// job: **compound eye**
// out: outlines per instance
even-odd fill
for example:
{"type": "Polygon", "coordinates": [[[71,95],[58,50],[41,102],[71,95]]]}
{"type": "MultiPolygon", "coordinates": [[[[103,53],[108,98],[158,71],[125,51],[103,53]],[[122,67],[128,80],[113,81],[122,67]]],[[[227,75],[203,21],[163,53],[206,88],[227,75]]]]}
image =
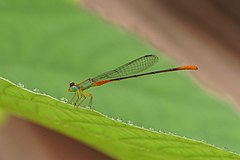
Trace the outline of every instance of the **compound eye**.
{"type": "Polygon", "coordinates": [[[71,87],[73,92],[75,92],[79,89],[78,88],[77,86],[73,86],[71,87]]]}
{"type": "Polygon", "coordinates": [[[75,85],[75,83],[74,82],[70,82],[70,84],[69,84],[71,87],[75,85]]]}

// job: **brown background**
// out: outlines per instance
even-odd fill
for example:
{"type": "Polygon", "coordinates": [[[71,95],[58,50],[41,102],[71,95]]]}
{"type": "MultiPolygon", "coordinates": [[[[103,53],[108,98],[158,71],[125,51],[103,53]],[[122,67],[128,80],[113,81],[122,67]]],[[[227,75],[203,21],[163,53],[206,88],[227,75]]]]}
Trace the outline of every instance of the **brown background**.
{"type": "Polygon", "coordinates": [[[137,3],[133,0],[87,0],[85,6],[89,9],[101,15],[108,20],[122,26],[128,30],[135,33],[142,38],[151,43],[158,49],[169,55],[180,63],[195,64],[199,65],[199,71],[195,73],[201,83],[210,88],[220,95],[233,102],[239,107],[240,105],[240,48],[240,1],[236,0],[210,0],[195,0],[191,1],[179,0],[138,0],[137,3]]]}

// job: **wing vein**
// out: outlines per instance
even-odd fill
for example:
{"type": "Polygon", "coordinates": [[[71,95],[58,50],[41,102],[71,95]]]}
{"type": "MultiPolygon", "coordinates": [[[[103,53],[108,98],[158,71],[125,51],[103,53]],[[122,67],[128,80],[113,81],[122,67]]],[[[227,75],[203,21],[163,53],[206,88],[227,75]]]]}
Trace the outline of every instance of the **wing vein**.
{"type": "Polygon", "coordinates": [[[143,56],[121,66],[116,68],[116,69],[108,71],[96,76],[97,77],[92,78],[93,81],[97,82],[103,80],[118,78],[125,77],[123,76],[128,76],[133,74],[138,73],[147,69],[157,63],[158,59],[159,58],[155,55],[146,55],[144,56],[143,56]]]}

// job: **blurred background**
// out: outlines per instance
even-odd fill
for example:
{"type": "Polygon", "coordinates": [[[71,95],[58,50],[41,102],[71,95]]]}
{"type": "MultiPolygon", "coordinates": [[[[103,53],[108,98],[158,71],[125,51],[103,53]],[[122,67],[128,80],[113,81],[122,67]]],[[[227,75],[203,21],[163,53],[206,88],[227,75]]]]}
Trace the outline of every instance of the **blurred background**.
{"type": "Polygon", "coordinates": [[[134,0],[119,1],[103,0],[99,1],[95,0],[89,0],[85,3],[87,8],[91,9],[93,12],[101,14],[105,18],[114,23],[122,26],[130,31],[135,33],[145,40],[151,43],[156,48],[172,57],[180,63],[191,63],[200,65],[200,70],[194,74],[202,81],[200,82],[215,90],[219,94],[226,98],[230,99],[236,103],[240,104],[240,84],[238,83],[240,78],[239,70],[240,66],[239,60],[240,54],[239,56],[240,47],[238,43],[240,39],[240,29],[239,25],[240,11],[239,12],[240,2],[236,0],[228,1],[227,0],[213,1],[208,0],[187,2],[183,0],[171,0],[167,1],[161,0],[155,0],[147,1],[141,0],[136,4],[134,0]]]}
{"type": "MultiPolygon", "coordinates": [[[[239,115],[240,97],[240,75],[238,70],[240,66],[239,46],[240,34],[239,20],[240,16],[240,2],[236,0],[201,1],[163,0],[136,1],[130,0],[90,0],[80,1],[48,0],[36,1],[24,0],[20,2],[12,0],[1,0],[0,5],[0,76],[6,78],[15,83],[24,84],[26,88],[48,94],[59,99],[63,97],[69,99],[73,96],[67,90],[69,81],[73,81],[77,83],[118,66],[143,55],[151,53],[158,55],[160,59],[159,63],[152,70],[162,69],[185,64],[194,64],[199,66],[199,70],[195,72],[184,72],[165,74],[109,84],[88,91],[94,95],[93,108],[113,118],[119,118],[126,122],[130,121],[136,125],[172,133],[212,144],[218,147],[224,148],[240,154],[240,119],[239,115]]],[[[0,129],[0,159],[58,159],[63,157],[89,159],[111,159],[84,144],[78,143],[73,140],[21,119],[11,117],[0,129]]]]}

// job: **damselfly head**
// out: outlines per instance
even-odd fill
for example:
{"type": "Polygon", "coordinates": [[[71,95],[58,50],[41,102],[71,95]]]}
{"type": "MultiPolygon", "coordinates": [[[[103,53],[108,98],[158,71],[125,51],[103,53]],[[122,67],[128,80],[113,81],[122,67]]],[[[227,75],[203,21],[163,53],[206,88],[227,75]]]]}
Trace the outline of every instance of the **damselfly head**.
{"type": "Polygon", "coordinates": [[[70,82],[69,85],[68,91],[71,92],[75,92],[79,89],[78,88],[75,84],[74,82],[70,82]]]}
{"type": "Polygon", "coordinates": [[[75,85],[75,83],[74,82],[70,82],[69,85],[71,87],[75,85]]]}

